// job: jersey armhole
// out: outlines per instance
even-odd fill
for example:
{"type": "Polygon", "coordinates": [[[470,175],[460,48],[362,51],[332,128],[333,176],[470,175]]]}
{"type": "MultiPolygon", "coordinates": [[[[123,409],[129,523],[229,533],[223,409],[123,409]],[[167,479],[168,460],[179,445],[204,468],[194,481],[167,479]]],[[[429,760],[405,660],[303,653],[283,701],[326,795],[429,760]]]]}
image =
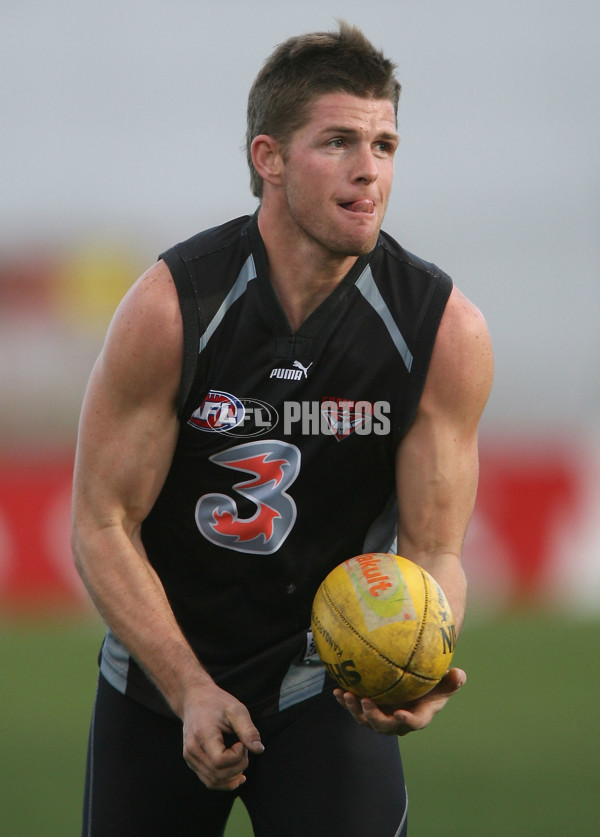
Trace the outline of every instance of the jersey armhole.
{"type": "Polygon", "coordinates": [[[438,279],[433,288],[423,321],[420,328],[414,353],[414,357],[419,359],[411,369],[409,386],[410,394],[410,408],[400,428],[396,442],[397,445],[406,434],[415,420],[423,391],[438,329],[447,303],[453,287],[453,281],[447,274],[440,272],[438,279]]]}
{"type": "Polygon", "coordinates": [[[200,314],[192,282],[183,259],[175,247],[161,254],[159,258],[164,260],[168,267],[177,291],[182,316],[183,328],[183,355],[181,375],[177,400],[177,414],[181,419],[196,376],[201,326],[200,321],[200,314]]]}

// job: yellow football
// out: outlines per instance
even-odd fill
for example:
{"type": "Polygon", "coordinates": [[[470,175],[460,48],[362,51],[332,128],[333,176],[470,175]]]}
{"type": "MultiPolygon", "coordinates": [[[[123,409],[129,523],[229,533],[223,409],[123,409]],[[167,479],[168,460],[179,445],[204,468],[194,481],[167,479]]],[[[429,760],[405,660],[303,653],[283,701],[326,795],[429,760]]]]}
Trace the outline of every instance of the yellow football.
{"type": "Polygon", "coordinates": [[[344,689],[362,697],[369,697],[382,705],[399,705],[418,698],[432,689],[448,670],[454,650],[456,637],[453,617],[447,600],[441,588],[429,573],[410,560],[390,553],[366,553],[349,559],[329,573],[320,586],[314,598],[311,621],[313,636],[317,652],[334,680],[344,689]]]}

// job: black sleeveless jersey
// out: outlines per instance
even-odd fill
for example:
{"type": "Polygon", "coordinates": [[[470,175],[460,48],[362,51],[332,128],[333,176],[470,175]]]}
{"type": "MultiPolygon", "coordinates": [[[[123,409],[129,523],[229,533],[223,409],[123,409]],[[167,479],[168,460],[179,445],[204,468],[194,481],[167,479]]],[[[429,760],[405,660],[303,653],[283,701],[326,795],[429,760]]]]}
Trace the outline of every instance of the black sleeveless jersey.
{"type": "MultiPolygon", "coordinates": [[[[184,323],[184,356],[179,407],[180,433],[172,465],[159,498],[142,527],[142,538],[150,561],[160,577],[181,628],[200,659],[218,683],[246,703],[254,714],[276,711],[324,689],[325,673],[310,644],[310,607],[318,585],[332,568],[357,553],[392,549],[397,519],[394,452],[416,415],[439,323],[451,290],[451,279],[434,266],[415,258],[382,231],[372,253],[359,258],[344,279],[294,334],[270,284],[265,251],[255,216],[241,218],[199,234],[162,254],[178,290],[184,323]]],[[[103,646],[101,669],[113,685],[155,709],[165,709],[161,697],[110,631],[103,646]]]]}

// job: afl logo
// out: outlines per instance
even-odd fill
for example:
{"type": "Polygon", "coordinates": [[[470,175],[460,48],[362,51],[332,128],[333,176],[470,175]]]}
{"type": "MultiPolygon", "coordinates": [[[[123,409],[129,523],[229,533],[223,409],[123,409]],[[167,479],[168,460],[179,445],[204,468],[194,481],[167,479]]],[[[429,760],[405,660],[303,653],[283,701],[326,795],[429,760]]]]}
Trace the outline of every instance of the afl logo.
{"type": "Polygon", "coordinates": [[[225,392],[214,390],[210,390],[199,407],[188,420],[188,424],[197,429],[209,432],[221,432],[232,429],[240,424],[244,417],[244,406],[238,398],[225,392]]]}
{"type": "Polygon", "coordinates": [[[188,420],[188,424],[194,428],[208,432],[214,432],[233,437],[256,437],[267,433],[278,424],[279,417],[277,411],[269,403],[249,398],[239,398],[223,391],[210,390],[200,406],[188,420]]]}

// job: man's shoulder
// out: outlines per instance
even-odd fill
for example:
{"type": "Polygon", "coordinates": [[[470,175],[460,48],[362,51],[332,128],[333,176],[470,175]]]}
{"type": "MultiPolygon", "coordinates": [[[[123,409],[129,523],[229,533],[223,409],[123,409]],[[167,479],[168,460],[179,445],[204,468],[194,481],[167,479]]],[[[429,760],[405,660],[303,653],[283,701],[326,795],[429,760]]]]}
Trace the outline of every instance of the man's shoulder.
{"type": "Polygon", "coordinates": [[[492,383],[494,370],[493,350],[487,324],[480,310],[455,287],[447,304],[439,329],[431,364],[431,381],[430,394],[437,391],[446,405],[453,405],[458,415],[464,409],[465,415],[479,418],[489,395],[492,383]]]}
{"type": "Polygon", "coordinates": [[[193,261],[220,251],[233,245],[240,240],[246,229],[250,220],[250,216],[245,215],[215,226],[205,229],[165,250],[159,257],[168,262],[176,256],[186,262],[193,261]]]}
{"type": "Polygon", "coordinates": [[[382,230],[379,237],[378,244],[378,248],[393,262],[395,262],[402,268],[422,274],[437,278],[443,277],[451,282],[449,275],[435,264],[424,259],[407,250],[395,239],[388,233],[382,230]]]}

